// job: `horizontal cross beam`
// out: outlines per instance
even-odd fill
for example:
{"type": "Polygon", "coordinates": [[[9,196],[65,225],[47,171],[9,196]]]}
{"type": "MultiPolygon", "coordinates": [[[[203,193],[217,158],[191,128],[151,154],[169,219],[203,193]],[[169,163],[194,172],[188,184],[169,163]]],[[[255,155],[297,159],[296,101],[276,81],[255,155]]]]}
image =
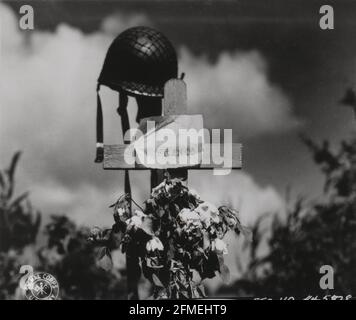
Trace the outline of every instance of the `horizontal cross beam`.
{"type": "MultiPolygon", "coordinates": [[[[136,162],[130,161],[134,164],[130,164],[126,162],[124,156],[126,147],[127,149],[129,145],[104,145],[104,160],[103,165],[104,169],[109,170],[150,170],[153,168],[148,168],[136,162]]],[[[242,145],[238,143],[232,143],[232,162],[231,169],[242,169],[242,145]]],[[[212,155],[212,152],[210,152],[209,157],[209,163],[203,163],[196,165],[190,166],[186,166],[183,168],[190,169],[216,169],[220,168],[223,169],[223,163],[221,164],[214,163],[212,155]]],[[[224,150],[224,146],[222,143],[220,146],[220,150],[224,150]]],[[[175,168],[168,165],[165,169],[170,169],[175,168]]],[[[203,150],[209,150],[208,145],[206,149],[203,146],[203,150]]]]}

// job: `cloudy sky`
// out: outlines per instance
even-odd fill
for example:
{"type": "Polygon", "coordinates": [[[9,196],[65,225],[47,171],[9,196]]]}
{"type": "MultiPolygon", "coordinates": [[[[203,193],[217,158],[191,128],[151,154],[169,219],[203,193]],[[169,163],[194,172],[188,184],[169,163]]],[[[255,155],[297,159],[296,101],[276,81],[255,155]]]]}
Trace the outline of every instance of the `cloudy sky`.
{"type": "MultiPolygon", "coordinates": [[[[123,173],[103,171],[100,165],[94,164],[95,114],[96,107],[95,92],[96,81],[108,46],[117,34],[128,27],[138,25],[150,25],[164,32],[174,44],[179,54],[179,69],[187,75],[189,113],[203,113],[206,126],[213,128],[233,128],[234,141],[244,143],[244,169],[229,176],[217,177],[206,171],[190,173],[189,184],[200,192],[204,198],[216,203],[231,202],[241,211],[242,220],[248,224],[263,212],[283,210],[286,186],[291,186],[295,195],[301,193],[315,199],[321,192],[322,177],[315,167],[306,149],[299,141],[298,134],[305,133],[318,140],[329,139],[335,142],[348,137],[355,126],[351,110],[338,106],[337,102],[348,85],[356,84],[356,23],[355,19],[356,3],[348,0],[330,1],[335,11],[335,30],[323,31],[318,27],[320,1],[296,0],[184,1],[48,1],[26,1],[34,6],[35,14],[35,30],[21,32],[18,27],[19,7],[23,2],[7,1],[0,5],[1,23],[1,58],[0,163],[2,167],[8,162],[12,153],[19,149],[25,151],[18,174],[19,190],[30,189],[33,202],[46,213],[66,213],[80,223],[106,225],[111,223],[111,214],[107,207],[123,190],[123,173]]],[[[115,112],[117,96],[107,88],[103,92],[106,133],[106,143],[117,143],[121,141],[120,122],[115,112]]],[[[141,172],[133,174],[134,197],[140,201],[147,197],[149,190],[149,176],[141,172]]],[[[130,100],[130,117],[135,119],[136,105],[130,100]]]]}

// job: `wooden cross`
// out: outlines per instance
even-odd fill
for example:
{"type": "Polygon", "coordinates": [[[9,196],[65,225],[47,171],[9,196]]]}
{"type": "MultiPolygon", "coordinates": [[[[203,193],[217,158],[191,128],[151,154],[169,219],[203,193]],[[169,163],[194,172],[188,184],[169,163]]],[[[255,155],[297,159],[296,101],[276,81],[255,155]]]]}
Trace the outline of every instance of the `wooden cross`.
{"type": "MultiPolygon", "coordinates": [[[[159,117],[154,117],[155,121],[161,119],[163,123],[169,116],[185,115],[187,111],[187,104],[186,85],[184,81],[179,79],[170,79],[165,85],[164,89],[163,110],[162,109],[163,116],[159,117]]],[[[103,166],[105,170],[152,170],[152,168],[132,159],[128,163],[125,158],[125,152],[130,146],[126,144],[119,145],[104,145],[104,157],[103,166]]],[[[180,168],[180,170],[197,169],[214,169],[223,168],[221,164],[215,163],[212,158],[211,145],[205,144],[202,148],[202,157],[209,157],[210,161],[203,162],[198,164],[184,166],[180,168]],[[210,154],[204,154],[206,150],[210,151],[210,154]]],[[[231,169],[241,169],[242,165],[241,154],[241,144],[237,143],[232,143],[232,158],[231,169]]],[[[172,172],[178,169],[174,166],[168,165],[163,169],[168,169],[172,172]]],[[[186,115],[185,119],[188,120],[195,116],[186,115]]],[[[220,150],[223,150],[223,144],[220,145],[220,150]]],[[[150,118],[146,118],[141,121],[145,121],[150,118]]],[[[154,185],[150,187],[156,187],[154,185]]]]}
{"type": "MultiPolygon", "coordinates": [[[[132,159],[129,164],[125,159],[125,151],[132,146],[125,144],[118,145],[104,145],[104,157],[103,166],[105,170],[151,170],[151,189],[159,184],[164,178],[164,171],[168,170],[170,177],[179,177],[187,181],[189,169],[213,169],[222,168],[222,164],[217,164],[212,161],[212,150],[211,145],[202,145],[201,152],[202,158],[206,157],[209,161],[179,167],[167,165],[162,169],[154,169],[141,163],[136,159],[132,159]],[[209,154],[204,154],[204,152],[209,152],[209,154]]],[[[203,119],[201,115],[190,116],[186,115],[187,111],[187,93],[185,81],[178,79],[171,79],[165,84],[164,91],[164,96],[162,110],[162,117],[152,117],[160,123],[166,123],[176,118],[180,115],[184,116],[183,120],[187,121],[189,127],[189,121],[201,117],[201,123],[203,126],[203,119]]],[[[139,278],[132,272],[128,272],[128,291],[129,299],[138,299],[138,282],[139,278]]],[[[231,169],[241,169],[242,165],[241,154],[241,144],[232,143],[232,158],[231,169]]],[[[132,271],[138,269],[138,260],[127,255],[127,268],[132,271]]],[[[151,118],[147,118],[142,120],[144,122],[151,118]]],[[[224,147],[220,145],[220,151],[224,147]]]]}

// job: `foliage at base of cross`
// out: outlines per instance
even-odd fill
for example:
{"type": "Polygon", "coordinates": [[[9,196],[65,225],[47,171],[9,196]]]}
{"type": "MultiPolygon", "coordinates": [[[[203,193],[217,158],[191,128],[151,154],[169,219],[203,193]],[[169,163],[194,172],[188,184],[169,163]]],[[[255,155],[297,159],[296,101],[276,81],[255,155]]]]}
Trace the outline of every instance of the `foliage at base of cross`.
{"type": "Polygon", "coordinates": [[[153,285],[153,299],[170,298],[178,299],[191,298],[201,298],[205,296],[202,280],[215,277],[217,271],[226,282],[229,278],[229,269],[224,263],[224,254],[228,253],[227,246],[223,240],[226,233],[231,230],[249,237],[249,230],[242,226],[239,220],[237,211],[224,206],[218,208],[208,202],[201,200],[196,191],[187,188],[180,179],[166,179],[153,189],[150,197],[145,203],[144,209],[136,210],[131,215],[130,204],[132,199],[127,195],[122,195],[113,206],[115,223],[111,229],[103,230],[95,227],[92,231],[89,240],[102,247],[100,251],[99,259],[103,268],[108,269],[112,268],[111,250],[121,246],[121,250],[131,256],[135,255],[140,262],[140,270],[127,270],[127,272],[136,272],[136,278],[140,278],[141,272],[153,285]]]}

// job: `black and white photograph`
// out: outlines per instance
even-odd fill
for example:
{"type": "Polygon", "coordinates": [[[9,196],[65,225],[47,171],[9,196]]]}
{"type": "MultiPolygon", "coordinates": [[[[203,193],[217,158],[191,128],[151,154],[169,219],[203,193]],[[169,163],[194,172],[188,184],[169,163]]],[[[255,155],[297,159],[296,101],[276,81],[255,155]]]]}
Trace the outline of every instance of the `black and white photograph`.
{"type": "Polygon", "coordinates": [[[356,0],[2,0],[0,7],[0,300],[126,300],[122,315],[132,320],[139,316],[148,319],[178,315],[187,317],[209,315],[231,319],[240,300],[353,300],[356,296],[356,0]]]}

